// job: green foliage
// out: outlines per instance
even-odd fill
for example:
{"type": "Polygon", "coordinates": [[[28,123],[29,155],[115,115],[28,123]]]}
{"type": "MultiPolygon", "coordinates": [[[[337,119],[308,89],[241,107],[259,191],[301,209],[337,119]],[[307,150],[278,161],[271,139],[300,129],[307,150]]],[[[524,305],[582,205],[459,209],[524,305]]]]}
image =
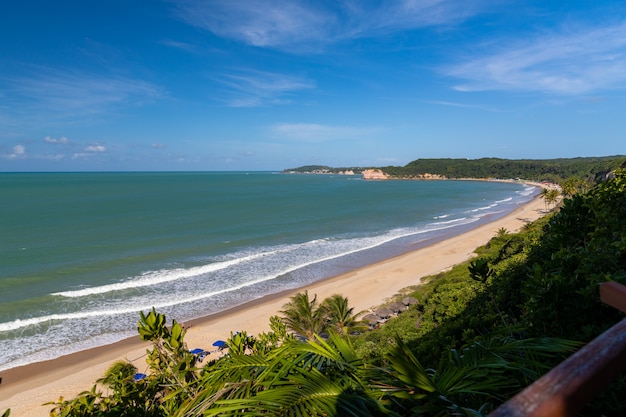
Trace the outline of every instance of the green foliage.
{"type": "Polygon", "coordinates": [[[529,257],[527,277],[522,288],[527,298],[523,308],[526,312],[525,318],[536,334],[544,333],[569,337],[579,340],[588,340],[619,320],[621,314],[599,302],[598,283],[613,280],[626,283],[626,176],[623,171],[618,171],[614,179],[601,184],[590,192],[565,200],[564,206],[547,227],[544,238],[529,257]]]}
{"type": "Polygon", "coordinates": [[[344,335],[366,331],[369,327],[357,318],[363,314],[363,312],[354,314],[354,309],[349,306],[348,298],[335,294],[323,301],[321,307],[321,312],[325,320],[325,328],[330,329],[335,332],[344,335]]]}
{"type": "Polygon", "coordinates": [[[392,379],[384,385],[384,390],[400,400],[402,415],[412,416],[425,415],[433,416],[456,415],[479,416],[494,409],[496,404],[500,403],[526,384],[530,380],[538,377],[544,368],[539,360],[554,353],[572,350],[576,345],[553,339],[521,340],[506,338],[486,338],[480,342],[474,343],[460,351],[450,349],[447,359],[438,370],[425,368],[407,345],[398,337],[395,346],[387,352],[386,357],[390,365],[392,379]]]}
{"type": "Polygon", "coordinates": [[[147,350],[147,357],[146,361],[150,371],[146,378],[137,381],[133,378],[137,370],[134,365],[124,362],[115,362],[97,382],[103,386],[108,393],[103,392],[95,385],[88,391],[83,392],[73,399],[67,400],[60,398],[54,405],[51,416],[56,417],[85,416],[159,416],[168,415],[179,407],[181,403],[193,395],[197,381],[195,363],[196,357],[187,351],[184,341],[185,330],[175,320],[169,329],[166,325],[166,317],[153,309],[148,315],[141,312],[138,330],[141,339],[152,343],[152,348],[147,350]]]}
{"type": "Polygon", "coordinates": [[[203,414],[207,416],[215,415],[226,416],[261,415],[284,416],[326,416],[339,415],[354,416],[381,415],[384,408],[368,384],[372,369],[355,355],[351,343],[346,339],[331,333],[327,342],[319,337],[305,342],[289,339],[281,346],[262,356],[229,355],[219,360],[211,370],[203,373],[201,384],[202,388],[194,398],[178,410],[176,416],[203,414]]]}
{"type": "Polygon", "coordinates": [[[559,183],[569,178],[575,178],[586,183],[595,183],[606,178],[607,174],[623,165],[626,161],[626,156],[612,156],[608,157],[598,157],[542,160],[511,160],[494,158],[468,159],[418,159],[402,167],[386,167],[382,170],[389,175],[403,178],[418,177],[425,173],[441,175],[451,178],[519,178],[555,182],[559,183]]]}
{"type": "Polygon", "coordinates": [[[293,296],[288,303],[284,305],[281,311],[283,322],[288,329],[296,333],[309,339],[324,332],[333,331],[344,335],[366,331],[369,327],[357,318],[364,313],[362,312],[354,314],[353,309],[349,307],[348,298],[335,294],[318,304],[316,294],[311,301],[307,291],[303,293],[299,293],[293,296]]]}
{"type": "Polygon", "coordinates": [[[286,304],[280,312],[283,316],[283,320],[288,329],[308,338],[312,338],[314,335],[322,332],[324,328],[324,322],[323,311],[319,307],[316,294],[311,300],[307,290],[303,293],[299,293],[290,298],[290,302],[286,304]]]}
{"type": "Polygon", "coordinates": [[[483,284],[487,283],[488,278],[492,276],[494,271],[489,268],[489,261],[483,258],[478,258],[478,259],[471,261],[468,268],[470,276],[470,278],[483,284]]]}

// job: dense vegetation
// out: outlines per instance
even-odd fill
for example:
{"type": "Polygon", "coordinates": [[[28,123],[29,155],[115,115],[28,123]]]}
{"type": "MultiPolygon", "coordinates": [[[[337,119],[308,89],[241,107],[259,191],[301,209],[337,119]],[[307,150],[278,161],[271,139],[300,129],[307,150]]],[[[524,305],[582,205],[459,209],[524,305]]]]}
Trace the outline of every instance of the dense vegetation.
{"type": "Polygon", "coordinates": [[[606,174],[622,166],[626,161],[626,156],[612,156],[610,157],[593,157],[562,159],[532,160],[511,160],[495,158],[469,159],[419,159],[411,162],[403,167],[388,167],[382,168],[384,172],[395,177],[415,177],[426,173],[440,175],[450,178],[500,178],[504,179],[519,178],[543,181],[559,182],[572,177],[592,182],[597,182],[605,179],[606,174]]]}
{"type": "Polygon", "coordinates": [[[350,167],[334,168],[329,166],[321,165],[306,165],[301,167],[285,169],[284,168],[283,173],[287,173],[312,174],[342,174],[347,172],[351,172],[355,174],[361,174],[364,168],[360,167],[350,167]]]}
{"type": "MultiPolygon", "coordinates": [[[[567,198],[558,212],[526,226],[523,232],[512,234],[503,229],[481,249],[475,259],[436,276],[411,291],[419,303],[373,332],[362,332],[344,297],[338,296],[320,302],[306,293],[294,296],[281,312],[282,318],[272,317],[270,332],[253,337],[241,332],[228,339],[228,355],[204,365],[185,348],[183,328],[174,321],[166,327],[166,318],[155,311],[140,316],[139,337],[152,342],[147,358],[149,374],[138,382],[133,377],[137,371],[131,363],[116,363],[93,388],[72,399],[55,402],[52,416],[173,416],[219,415],[396,416],[484,415],[527,385],[577,347],[619,321],[624,315],[598,301],[598,283],[613,280],[626,284],[626,172],[622,170],[587,193],[567,198]],[[295,338],[288,330],[295,330],[308,338],[295,338]]],[[[626,408],[622,400],[626,387],[624,376],[585,411],[587,415],[624,415],[626,408]]]]}

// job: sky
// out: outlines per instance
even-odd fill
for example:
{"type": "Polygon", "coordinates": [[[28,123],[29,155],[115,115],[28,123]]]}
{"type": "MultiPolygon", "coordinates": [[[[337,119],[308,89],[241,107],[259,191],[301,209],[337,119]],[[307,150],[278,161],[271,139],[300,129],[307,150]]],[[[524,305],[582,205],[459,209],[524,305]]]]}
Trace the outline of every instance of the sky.
{"type": "Polygon", "coordinates": [[[456,0],[158,0],[56,1],[10,0],[3,3],[0,19],[0,171],[168,171],[279,170],[312,164],[340,167],[379,167],[406,164],[418,158],[470,158],[545,159],[626,154],[626,3],[622,0],[572,1],[456,0]]]}

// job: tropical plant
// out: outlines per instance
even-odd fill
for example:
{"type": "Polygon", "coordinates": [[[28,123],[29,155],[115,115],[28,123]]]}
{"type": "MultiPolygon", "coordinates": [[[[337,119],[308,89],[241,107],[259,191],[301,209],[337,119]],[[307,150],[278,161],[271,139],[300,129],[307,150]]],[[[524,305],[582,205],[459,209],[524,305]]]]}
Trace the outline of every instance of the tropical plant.
{"type": "Polygon", "coordinates": [[[540,195],[541,198],[543,198],[546,206],[546,211],[549,211],[548,210],[551,205],[555,205],[558,200],[559,194],[560,194],[558,190],[553,188],[542,188],[540,195]]]}
{"type": "Polygon", "coordinates": [[[157,313],[154,308],[147,314],[140,312],[138,331],[141,339],[152,343],[152,348],[147,351],[146,362],[151,372],[144,378],[135,382],[136,368],[131,364],[124,362],[118,362],[112,365],[98,382],[109,392],[105,394],[95,384],[90,391],[84,391],[71,401],[60,398],[57,402],[48,403],[55,406],[50,413],[52,417],[91,416],[119,416],[124,417],[169,415],[180,406],[181,402],[195,395],[197,378],[196,357],[187,351],[184,341],[185,330],[174,320],[168,329],[165,315],[157,313]]]}
{"type": "Polygon", "coordinates": [[[309,339],[315,335],[321,333],[324,329],[325,323],[324,310],[319,308],[316,294],[311,300],[307,291],[297,294],[291,297],[289,302],[285,304],[280,312],[283,316],[283,321],[289,330],[291,330],[309,339]]]}
{"type": "Polygon", "coordinates": [[[454,349],[449,351],[448,361],[438,370],[432,369],[425,369],[413,353],[401,339],[396,337],[396,347],[390,349],[386,356],[390,364],[390,380],[380,385],[381,389],[398,399],[403,415],[408,416],[483,416],[522,387],[538,377],[546,368],[541,359],[559,353],[572,351],[578,344],[557,339],[536,339],[518,340],[507,338],[494,338],[488,337],[469,346],[460,352],[454,349]]]}
{"type": "Polygon", "coordinates": [[[337,294],[325,299],[320,306],[322,313],[325,318],[326,325],[336,332],[342,335],[346,335],[357,332],[361,332],[369,329],[369,327],[357,318],[365,313],[363,311],[356,314],[353,313],[354,309],[349,306],[348,298],[337,294]]]}
{"type": "Polygon", "coordinates": [[[492,276],[494,271],[489,267],[489,263],[487,259],[481,258],[477,258],[479,259],[472,260],[468,268],[471,278],[475,280],[484,284],[487,282],[488,278],[492,276]]]}
{"type": "Polygon", "coordinates": [[[263,356],[228,355],[221,359],[208,371],[203,373],[201,384],[202,388],[194,398],[183,405],[174,415],[178,417],[191,415],[220,416],[260,415],[281,416],[378,416],[386,411],[379,399],[380,393],[368,386],[374,370],[356,356],[350,341],[331,332],[327,341],[317,336],[307,341],[292,339],[286,340],[284,344],[263,356]]]}

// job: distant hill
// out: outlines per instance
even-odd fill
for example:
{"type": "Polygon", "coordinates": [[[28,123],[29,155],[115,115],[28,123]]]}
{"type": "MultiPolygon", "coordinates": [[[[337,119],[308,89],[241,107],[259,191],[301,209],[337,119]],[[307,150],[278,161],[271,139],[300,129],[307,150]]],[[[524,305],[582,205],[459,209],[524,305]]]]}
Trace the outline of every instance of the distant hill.
{"type": "MultiPolygon", "coordinates": [[[[545,159],[529,159],[515,160],[495,158],[467,159],[453,159],[449,158],[429,159],[417,159],[404,166],[368,167],[370,169],[379,169],[390,177],[406,179],[415,178],[422,178],[427,174],[450,179],[461,178],[496,178],[503,179],[520,178],[529,180],[559,182],[569,178],[575,178],[591,182],[596,182],[605,178],[617,168],[626,166],[626,156],[622,155],[615,156],[545,159]]],[[[320,165],[311,165],[286,170],[282,172],[303,173],[343,173],[350,171],[356,174],[362,173],[366,168],[336,168],[320,165]]]]}
{"type": "Polygon", "coordinates": [[[292,168],[286,169],[282,171],[283,173],[306,174],[344,174],[348,173],[353,174],[361,174],[365,168],[358,167],[354,167],[334,168],[329,166],[321,165],[307,165],[302,167],[292,168]]]}

